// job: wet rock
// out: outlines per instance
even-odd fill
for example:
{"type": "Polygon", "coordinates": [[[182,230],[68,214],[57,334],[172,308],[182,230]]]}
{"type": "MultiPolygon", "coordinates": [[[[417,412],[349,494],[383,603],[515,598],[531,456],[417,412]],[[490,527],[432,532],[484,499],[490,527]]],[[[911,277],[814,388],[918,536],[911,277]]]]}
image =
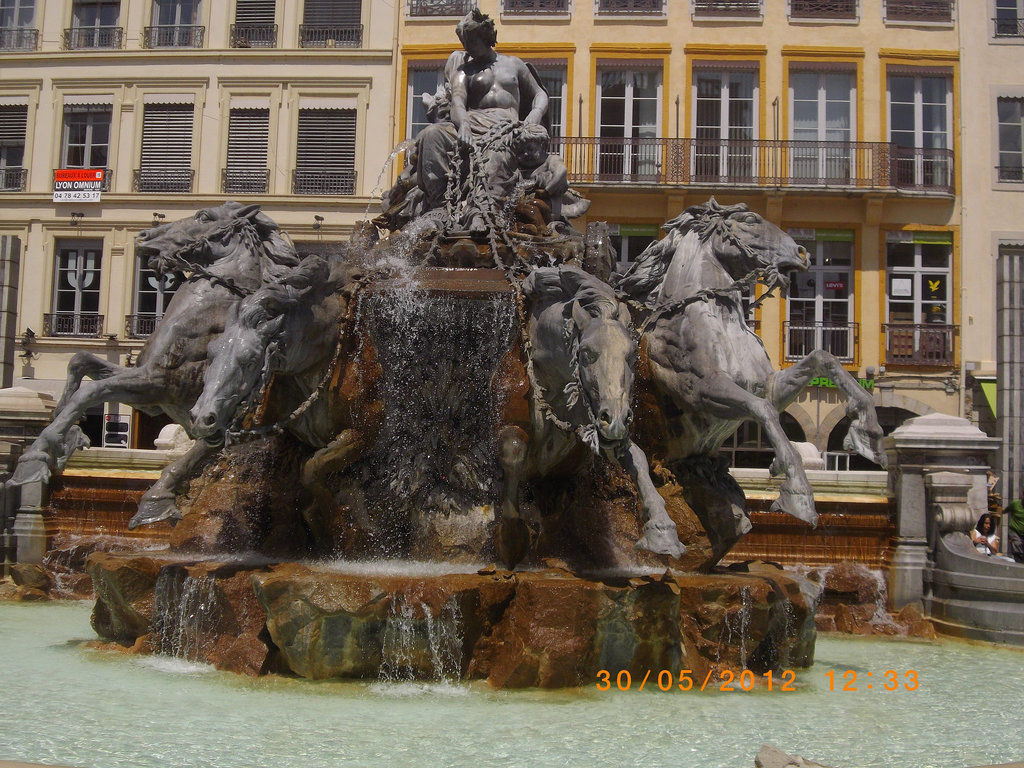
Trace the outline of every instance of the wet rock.
{"type": "Polygon", "coordinates": [[[16,586],[13,596],[13,600],[17,602],[31,602],[48,601],[50,598],[47,591],[26,586],[16,586]]]}
{"type": "Polygon", "coordinates": [[[17,587],[12,581],[4,580],[0,580],[0,601],[14,601],[17,587]]]}
{"type": "Polygon", "coordinates": [[[88,569],[97,597],[92,616],[92,628],[104,639],[130,645],[140,636],[149,632],[153,616],[154,593],[160,565],[154,558],[142,556],[119,556],[97,551],[88,557],[88,569]]]}
{"type": "Polygon", "coordinates": [[[824,579],[825,597],[826,602],[835,604],[840,602],[847,605],[858,604],[869,604],[873,606],[884,604],[885,596],[884,587],[876,575],[863,564],[852,562],[841,562],[832,566],[826,571],[824,579]]]}
{"type": "Polygon", "coordinates": [[[18,563],[11,566],[10,575],[15,585],[44,592],[48,591],[52,583],[50,576],[42,565],[34,564],[28,564],[18,563]]]}
{"type": "Polygon", "coordinates": [[[857,610],[858,606],[852,607],[844,604],[840,604],[835,607],[834,617],[835,625],[838,632],[849,634],[862,635],[869,635],[873,634],[872,624],[868,621],[870,617],[865,618],[862,612],[857,610]]]}
{"type": "Polygon", "coordinates": [[[918,604],[910,603],[901,610],[896,617],[896,621],[905,628],[906,636],[925,639],[935,639],[937,634],[933,623],[924,617],[918,604]]]}
{"type": "Polygon", "coordinates": [[[755,768],[827,768],[819,763],[809,761],[798,755],[789,755],[772,745],[764,744],[755,759],[755,768]]]}

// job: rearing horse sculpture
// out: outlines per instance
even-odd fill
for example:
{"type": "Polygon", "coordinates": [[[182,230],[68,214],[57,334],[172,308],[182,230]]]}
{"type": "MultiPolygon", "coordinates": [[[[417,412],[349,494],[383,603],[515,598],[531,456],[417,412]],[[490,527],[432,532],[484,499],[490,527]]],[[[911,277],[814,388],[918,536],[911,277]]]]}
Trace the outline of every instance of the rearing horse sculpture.
{"type": "Polygon", "coordinates": [[[750,526],[743,509],[743,493],[722,467],[707,468],[707,462],[745,419],[758,423],[775,451],[771,473],[785,476],[772,510],[781,510],[813,525],[817,520],[812,490],[796,451],[785,435],[778,416],[816,376],[827,375],[846,396],[851,425],[844,445],[884,467],[886,460],[880,444],[882,436],[871,398],[834,356],[819,348],[785,371],[775,371],[760,340],[746,324],[741,292],[756,279],[771,287],[788,288],[789,273],[807,269],[806,253],[789,236],[742,204],[722,207],[713,198],[706,204],[692,207],[665,225],[669,235],[647,248],[630,269],[616,280],[618,288],[640,306],[651,376],[664,423],[666,456],[687,492],[687,500],[704,523],[717,561],[750,526]],[[715,473],[712,493],[732,493],[732,514],[724,514],[693,488],[708,480],[715,473]]]}
{"type": "MultiPolygon", "coordinates": [[[[177,290],[165,314],[146,343],[134,367],[123,367],[90,353],[78,352],[69,363],[66,387],[51,422],[20,459],[8,485],[19,486],[35,481],[48,482],[52,474],[61,471],[73,449],[89,445],[76,424],[91,407],[106,402],[120,402],[154,416],[161,412],[188,429],[188,410],[201,392],[209,342],[223,332],[228,311],[245,296],[299,261],[289,241],[281,235],[276,224],[260,212],[259,206],[229,202],[217,207],[201,210],[193,216],[144,231],[137,238],[136,252],[158,273],[180,272],[189,277],[177,290]]],[[[165,469],[158,481],[143,496],[129,527],[181,517],[175,506],[175,492],[182,481],[212,449],[205,441],[198,441],[190,451],[165,469]]]]}

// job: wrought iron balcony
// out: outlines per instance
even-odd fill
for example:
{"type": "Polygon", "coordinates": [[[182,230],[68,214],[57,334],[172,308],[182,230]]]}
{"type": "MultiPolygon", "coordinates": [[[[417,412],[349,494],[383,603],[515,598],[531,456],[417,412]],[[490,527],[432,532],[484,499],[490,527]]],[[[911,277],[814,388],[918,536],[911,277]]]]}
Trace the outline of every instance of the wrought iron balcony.
{"type": "Polygon", "coordinates": [[[165,25],[161,26],[149,26],[144,28],[143,41],[143,47],[151,49],[160,48],[199,48],[203,47],[205,32],[205,27],[196,25],[165,25]]]}
{"type": "Polygon", "coordinates": [[[355,193],[356,174],[355,170],[347,171],[341,171],[326,169],[306,169],[295,169],[293,177],[293,193],[311,195],[351,195],[355,193]]]}
{"type": "Polygon", "coordinates": [[[361,24],[348,26],[302,24],[299,27],[299,39],[300,47],[307,48],[361,47],[362,37],[363,28],[361,24]]]}
{"type": "MultiPolygon", "coordinates": [[[[569,0],[503,0],[502,11],[506,14],[566,14],[569,10],[569,0]]],[[[600,12],[612,12],[603,10],[603,6],[607,4],[607,0],[602,0],[600,12]]],[[[660,12],[661,1],[656,2],[659,7],[657,12],[660,12]]]]}
{"type": "Polygon", "coordinates": [[[900,148],[895,149],[894,174],[895,186],[901,189],[912,189],[922,191],[939,191],[953,193],[953,151],[946,149],[900,148]]]}
{"type": "Polygon", "coordinates": [[[408,16],[413,17],[450,16],[463,16],[473,10],[477,5],[475,0],[409,0],[408,7],[408,16]]]}
{"type": "Polygon", "coordinates": [[[192,191],[194,171],[189,169],[144,168],[135,170],[133,174],[133,191],[140,192],[158,192],[187,193],[192,191]]]}
{"type": "Polygon", "coordinates": [[[601,14],[662,14],[664,6],[663,0],[599,0],[597,12],[601,14]]]}
{"type": "Polygon", "coordinates": [[[762,12],[761,0],[694,0],[693,12],[695,17],[760,17],[762,12]]]}
{"type": "Polygon", "coordinates": [[[121,49],[123,45],[123,27],[78,27],[64,29],[63,36],[63,46],[65,50],[94,49],[121,49]]]}
{"type": "Polygon", "coordinates": [[[28,169],[23,167],[0,167],[0,191],[7,192],[24,191],[26,187],[28,169]]]}
{"type": "Polygon", "coordinates": [[[101,334],[104,322],[104,316],[92,313],[59,312],[44,314],[43,319],[43,336],[64,336],[95,337],[101,334]]]}
{"type": "Polygon", "coordinates": [[[886,0],[886,21],[893,21],[952,23],[952,14],[953,0],[886,0]]]}
{"type": "Polygon", "coordinates": [[[230,48],[277,48],[278,25],[274,24],[232,24],[230,30],[230,48]]]}
{"type": "Polygon", "coordinates": [[[127,315],[125,319],[125,338],[138,339],[146,338],[151,335],[162,316],[150,313],[127,315]]]}
{"type": "Polygon", "coordinates": [[[993,19],[994,27],[994,37],[1024,37],[1024,19],[1020,18],[997,18],[993,19]]]}
{"type": "Polygon", "coordinates": [[[224,168],[222,172],[222,191],[226,193],[260,194],[268,192],[270,169],[258,169],[224,168]]]}
{"type": "Polygon", "coordinates": [[[886,364],[901,365],[945,366],[954,364],[954,342],[958,326],[933,323],[927,324],[884,324],[883,329],[886,335],[886,364]]]}
{"type": "MultiPolygon", "coordinates": [[[[108,168],[103,168],[104,175],[100,190],[104,192],[107,192],[111,190],[112,170],[108,168]]],[[[84,168],[81,170],[100,170],[96,168],[84,168]]],[[[62,170],[66,169],[63,166],[62,170]]]]}
{"type": "Polygon", "coordinates": [[[784,325],[785,335],[785,360],[790,361],[798,361],[816,349],[822,349],[831,353],[843,363],[855,363],[858,340],[858,324],[852,323],[838,325],[821,322],[806,324],[796,324],[786,321],[784,325]]]}
{"type": "Polygon", "coordinates": [[[1024,182],[1024,167],[1019,160],[1017,163],[1013,164],[997,166],[998,178],[999,182],[1024,182]]]}
{"type": "Polygon", "coordinates": [[[25,28],[12,28],[8,29],[0,29],[0,50],[37,50],[39,41],[39,32],[37,29],[25,28]]]}
{"type": "Polygon", "coordinates": [[[791,0],[790,11],[791,18],[798,19],[856,19],[858,0],[791,0]]]}

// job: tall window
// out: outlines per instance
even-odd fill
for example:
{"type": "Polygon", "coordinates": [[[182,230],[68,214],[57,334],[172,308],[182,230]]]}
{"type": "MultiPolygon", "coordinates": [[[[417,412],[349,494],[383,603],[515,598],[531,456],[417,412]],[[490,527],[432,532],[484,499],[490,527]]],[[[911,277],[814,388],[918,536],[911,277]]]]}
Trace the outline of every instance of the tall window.
{"type": "Polygon", "coordinates": [[[790,231],[791,236],[808,251],[811,268],[796,275],[791,285],[787,305],[786,358],[792,360],[800,359],[816,349],[824,349],[845,362],[854,362],[855,346],[853,278],[854,232],[845,230],[819,230],[790,231]]]}
{"type": "Polygon", "coordinates": [[[651,67],[649,62],[637,61],[628,68],[603,68],[598,74],[598,127],[600,140],[599,173],[605,179],[656,178],[660,168],[661,155],[657,140],[660,125],[659,114],[662,103],[662,75],[660,64],[651,67]]]}
{"type": "Polygon", "coordinates": [[[439,61],[411,62],[408,74],[407,93],[407,115],[406,138],[411,139],[415,138],[429,123],[426,110],[423,104],[423,96],[433,97],[444,80],[444,61],[439,61]]]}
{"type": "Polygon", "coordinates": [[[120,48],[122,44],[121,29],[118,25],[120,10],[120,0],[75,0],[72,11],[72,28],[66,31],[65,47],[70,49],[87,48],[120,48]]]}
{"type": "Polygon", "coordinates": [[[355,159],[356,109],[308,108],[299,110],[296,166],[293,188],[295,194],[342,195],[352,195],[355,191],[355,159]]]}
{"type": "Polygon", "coordinates": [[[1024,98],[997,98],[997,108],[999,143],[999,158],[998,177],[999,181],[1024,182],[1024,98]]]}
{"type": "Polygon", "coordinates": [[[111,120],[111,107],[102,105],[69,105],[65,104],[64,108],[61,168],[108,168],[109,151],[111,120]]]}
{"type": "Polygon", "coordinates": [[[887,245],[887,319],[888,361],[895,363],[922,364],[947,364],[952,362],[952,331],[950,312],[952,239],[948,233],[917,233],[911,240],[892,235],[887,245]]]}
{"type": "Polygon", "coordinates": [[[223,179],[223,190],[229,193],[264,193],[268,191],[269,177],[268,159],[269,127],[270,111],[266,108],[232,108],[229,115],[227,161],[223,179]]]}
{"type": "Polygon", "coordinates": [[[941,75],[920,75],[898,74],[888,77],[890,141],[897,145],[896,171],[898,184],[918,186],[948,186],[951,178],[951,158],[948,149],[951,145],[952,99],[949,77],[941,75]]]}
{"type": "Polygon", "coordinates": [[[25,170],[23,166],[27,126],[27,105],[5,105],[0,107],[0,191],[21,191],[25,185],[25,170]]]}
{"type": "Polygon", "coordinates": [[[137,190],[143,192],[191,192],[193,172],[191,167],[194,112],[192,104],[177,104],[154,103],[144,105],[143,128],[140,167],[135,178],[137,190]]]}
{"type": "Polygon", "coordinates": [[[305,0],[303,22],[300,26],[300,47],[359,47],[362,43],[361,0],[305,0]]]}
{"type": "Polygon", "coordinates": [[[997,328],[997,392],[996,415],[999,436],[1001,440],[1001,486],[1004,499],[1014,497],[1024,482],[1024,421],[1021,417],[1021,407],[1024,402],[1024,252],[1019,243],[1000,245],[997,262],[996,322],[997,328]]]}
{"type": "Polygon", "coordinates": [[[102,318],[99,314],[102,242],[87,240],[58,240],[57,245],[57,256],[54,303],[54,314],[47,329],[51,335],[72,335],[91,336],[98,335],[102,329],[102,318]]]}
{"type": "Polygon", "coordinates": [[[614,225],[610,225],[611,243],[618,256],[613,270],[622,274],[651,243],[658,239],[659,229],[658,225],[614,225]]]}
{"type": "Polygon", "coordinates": [[[128,319],[128,334],[134,338],[144,338],[152,333],[156,324],[163,316],[178,285],[178,276],[172,273],[160,275],[145,265],[145,261],[141,259],[137,262],[135,296],[135,314],[128,319]]]}
{"type": "Polygon", "coordinates": [[[548,94],[549,102],[544,124],[553,140],[557,140],[565,135],[566,116],[565,112],[567,100],[566,96],[567,82],[567,68],[565,64],[556,64],[538,63],[535,68],[548,94]]]}
{"type": "Polygon", "coordinates": [[[1021,0],[996,0],[995,9],[995,37],[1019,37],[1024,36],[1024,24],[1022,20],[1024,13],[1022,13],[1021,0]]]}
{"type": "Polygon", "coordinates": [[[851,73],[835,72],[791,72],[790,80],[792,140],[805,143],[792,148],[792,176],[797,179],[812,181],[819,180],[846,182],[851,176],[851,143],[854,139],[855,79],[851,73]]]}
{"type": "Polygon", "coordinates": [[[710,71],[698,70],[694,75],[693,91],[695,123],[694,127],[695,147],[694,167],[696,179],[703,181],[736,181],[753,178],[753,140],[756,134],[756,100],[757,96],[756,73],[751,71],[710,71]]]}
{"type": "Polygon", "coordinates": [[[34,16],[35,4],[34,0],[0,0],[0,50],[34,50],[38,44],[38,31],[34,27],[34,16]]]}
{"type": "Polygon", "coordinates": [[[146,47],[202,47],[204,29],[201,25],[201,0],[153,0],[151,26],[147,30],[146,47]]]}
{"type": "Polygon", "coordinates": [[[235,18],[231,28],[231,46],[238,48],[272,48],[277,47],[276,0],[236,0],[235,18]]]}

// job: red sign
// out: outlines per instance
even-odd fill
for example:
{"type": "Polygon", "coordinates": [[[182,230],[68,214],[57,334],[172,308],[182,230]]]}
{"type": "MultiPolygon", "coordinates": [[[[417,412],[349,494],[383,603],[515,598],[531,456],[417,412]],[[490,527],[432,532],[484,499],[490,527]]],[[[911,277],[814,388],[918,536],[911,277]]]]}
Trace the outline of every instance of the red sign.
{"type": "Polygon", "coordinates": [[[104,181],[105,169],[54,169],[54,182],[104,181]]]}
{"type": "Polygon", "coordinates": [[[841,290],[846,288],[846,281],[825,281],[825,288],[829,290],[841,290]]]}

